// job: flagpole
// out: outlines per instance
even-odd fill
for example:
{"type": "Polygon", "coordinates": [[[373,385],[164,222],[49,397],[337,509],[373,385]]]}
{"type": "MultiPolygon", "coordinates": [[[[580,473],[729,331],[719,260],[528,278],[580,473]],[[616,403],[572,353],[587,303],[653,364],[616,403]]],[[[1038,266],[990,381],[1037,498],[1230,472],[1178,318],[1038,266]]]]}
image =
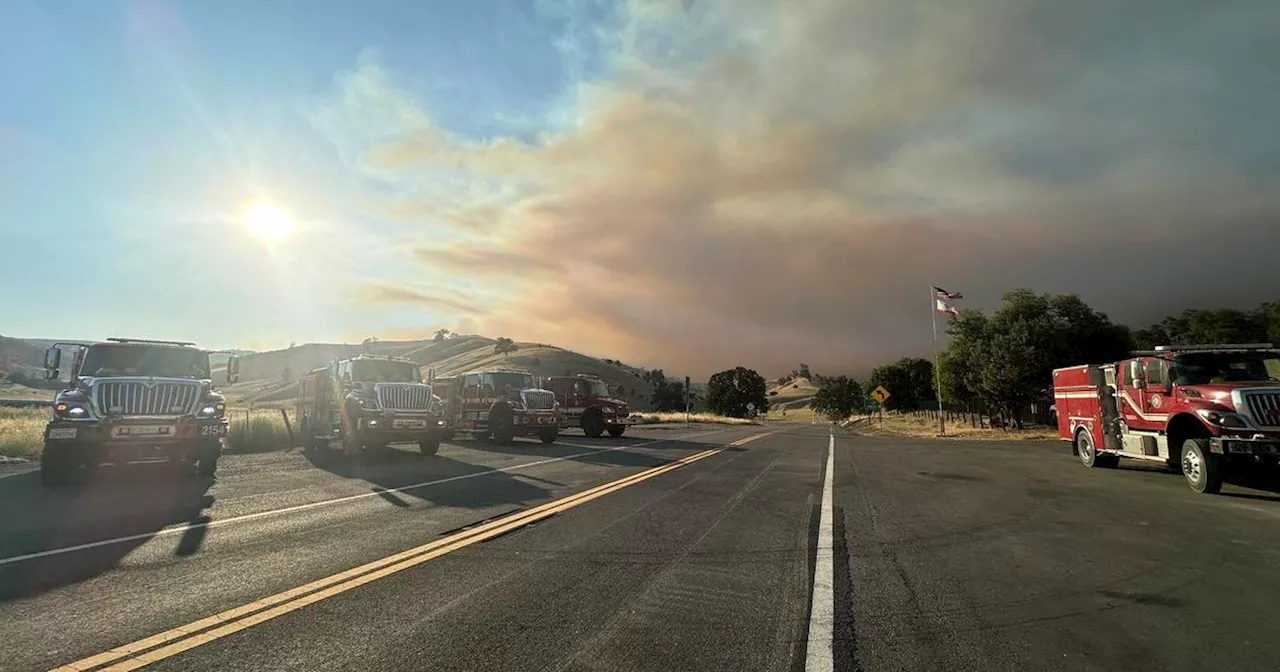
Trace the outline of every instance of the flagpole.
{"type": "Polygon", "coordinates": [[[945,435],[945,424],[943,416],[943,407],[942,403],[940,371],[938,356],[938,333],[936,316],[938,312],[938,292],[933,285],[930,286],[931,304],[931,313],[933,330],[934,348],[934,363],[933,367],[935,372],[936,395],[938,403],[938,409],[939,429],[940,435],[945,435]]]}

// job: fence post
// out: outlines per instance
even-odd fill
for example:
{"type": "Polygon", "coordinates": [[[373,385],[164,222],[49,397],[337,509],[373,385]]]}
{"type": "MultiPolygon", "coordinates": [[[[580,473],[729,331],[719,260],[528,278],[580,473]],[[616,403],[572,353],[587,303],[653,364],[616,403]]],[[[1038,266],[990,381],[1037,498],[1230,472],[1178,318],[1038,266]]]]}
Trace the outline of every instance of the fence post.
{"type": "Polygon", "coordinates": [[[290,447],[294,447],[296,445],[296,441],[286,409],[281,408],[280,411],[290,439],[290,447]]]}

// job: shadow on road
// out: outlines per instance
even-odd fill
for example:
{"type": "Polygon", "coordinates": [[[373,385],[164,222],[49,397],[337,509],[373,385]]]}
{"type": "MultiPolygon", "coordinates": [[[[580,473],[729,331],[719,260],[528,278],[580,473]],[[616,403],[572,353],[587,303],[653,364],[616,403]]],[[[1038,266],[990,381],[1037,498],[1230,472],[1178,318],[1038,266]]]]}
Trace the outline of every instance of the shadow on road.
{"type": "Polygon", "coordinates": [[[208,493],[214,479],[189,476],[172,465],[132,465],[98,470],[90,483],[74,487],[48,488],[41,485],[37,471],[0,479],[0,595],[0,601],[31,595],[89,579],[117,565],[125,556],[154,537],[162,529],[178,523],[197,524],[185,530],[178,540],[175,555],[185,558],[198,552],[208,527],[198,524],[209,520],[204,512],[215,503],[208,493]],[[119,541],[74,551],[6,562],[19,556],[115,539],[119,541]]]}
{"type": "MultiPolygon", "coordinates": [[[[539,442],[519,440],[507,445],[476,441],[465,445],[470,449],[487,452],[546,458],[566,458],[571,461],[598,465],[647,468],[659,466],[672,462],[675,458],[658,457],[624,450],[628,446],[653,440],[618,438],[596,445],[543,444],[539,442]]],[[[666,440],[653,446],[663,446],[668,449],[704,450],[710,446],[690,442],[675,440],[666,440]]]]}
{"type": "Polygon", "coordinates": [[[408,508],[417,500],[442,506],[468,508],[483,508],[504,504],[522,505],[545,497],[549,489],[532,484],[517,474],[495,471],[491,467],[474,465],[444,456],[425,457],[407,448],[390,447],[385,449],[371,452],[360,458],[348,459],[335,452],[311,451],[303,454],[316,467],[345,478],[364,480],[384,500],[399,508],[408,508]]]}

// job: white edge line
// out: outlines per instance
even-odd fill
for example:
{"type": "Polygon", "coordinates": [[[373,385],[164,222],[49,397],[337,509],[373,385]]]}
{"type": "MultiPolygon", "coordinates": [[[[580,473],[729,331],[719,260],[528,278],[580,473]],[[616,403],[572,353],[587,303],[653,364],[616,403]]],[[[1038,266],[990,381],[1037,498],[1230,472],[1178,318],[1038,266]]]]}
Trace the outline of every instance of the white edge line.
{"type": "Polygon", "coordinates": [[[833,527],[833,502],[832,498],[834,457],[834,432],[832,428],[829,438],[828,452],[824,474],[821,510],[817,544],[815,551],[815,567],[805,666],[805,672],[827,672],[833,670],[834,583],[833,560],[834,550],[833,527]]]}
{"type": "Polygon", "coordinates": [[[312,509],[324,506],[404,491],[497,473],[504,473],[561,461],[607,452],[623,450],[682,439],[693,438],[723,431],[728,429],[716,429],[703,432],[618,446],[488,470],[388,489],[380,489],[370,492],[262,512],[162,529],[154,532],[142,533],[14,556],[0,559],[0,565],[5,565],[40,558],[144,539],[150,539],[185,532],[192,529],[212,527],[312,509]]]}

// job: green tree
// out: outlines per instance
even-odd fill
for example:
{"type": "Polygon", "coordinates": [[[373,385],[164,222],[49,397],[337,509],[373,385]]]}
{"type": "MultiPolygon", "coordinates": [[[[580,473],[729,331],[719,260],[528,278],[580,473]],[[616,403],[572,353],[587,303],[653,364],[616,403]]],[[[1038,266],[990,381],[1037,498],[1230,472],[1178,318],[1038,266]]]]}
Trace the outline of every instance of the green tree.
{"type": "Polygon", "coordinates": [[[664,382],[660,385],[656,386],[650,402],[655,411],[665,412],[683,411],[685,407],[684,396],[685,390],[683,381],[664,382]]]}
{"type": "Polygon", "coordinates": [[[811,372],[808,364],[800,364],[797,373],[799,377],[802,377],[807,379],[811,378],[811,372]]]}
{"type": "Polygon", "coordinates": [[[750,413],[747,408],[747,403],[753,403],[756,411],[762,412],[767,411],[768,405],[765,379],[755,371],[741,366],[712,375],[709,381],[706,401],[708,409],[715,413],[732,417],[747,417],[750,413]]]}
{"type": "Polygon", "coordinates": [[[434,332],[433,342],[438,343],[443,342],[452,333],[447,329],[443,328],[434,332]]]}
{"type": "Polygon", "coordinates": [[[856,381],[844,376],[826,377],[826,384],[816,392],[811,402],[812,409],[833,419],[845,419],[864,406],[865,398],[862,386],[856,381]]]}
{"type": "Polygon", "coordinates": [[[915,410],[936,405],[933,375],[933,365],[930,361],[920,358],[904,358],[894,363],[878,367],[872,370],[867,382],[867,389],[874,389],[878,386],[883,386],[891,395],[884,406],[888,410],[915,410]]]}
{"type": "Polygon", "coordinates": [[[959,400],[977,399],[1002,412],[1016,425],[1019,421],[1019,409],[1029,402],[1042,400],[1049,395],[1052,369],[1082,363],[1115,361],[1124,357],[1133,347],[1134,339],[1128,328],[1111,322],[1107,316],[1089,307],[1074,295],[1038,295],[1020,288],[1006,293],[1000,309],[989,318],[972,311],[963,311],[947,331],[953,339],[945,357],[947,385],[959,400]]]}
{"type": "Polygon", "coordinates": [[[497,354],[503,354],[504,358],[509,356],[510,353],[515,352],[519,349],[518,345],[511,339],[506,337],[499,337],[496,341],[494,347],[494,352],[497,354]]]}

